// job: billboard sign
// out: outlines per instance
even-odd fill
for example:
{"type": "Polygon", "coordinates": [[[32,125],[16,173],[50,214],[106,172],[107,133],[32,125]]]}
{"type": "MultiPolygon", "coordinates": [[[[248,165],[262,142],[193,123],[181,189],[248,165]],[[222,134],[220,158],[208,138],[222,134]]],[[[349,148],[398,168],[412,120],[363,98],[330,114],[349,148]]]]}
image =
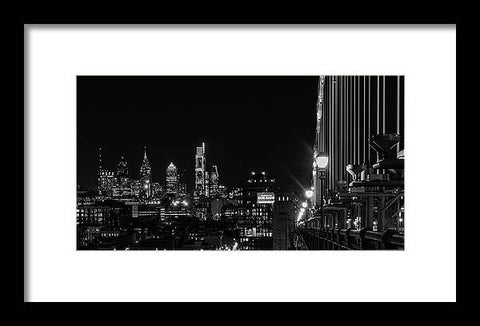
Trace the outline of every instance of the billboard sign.
{"type": "Polygon", "coordinates": [[[275,201],[275,196],[273,192],[261,192],[257,193],[257,203],[260,204],[273,204],[275,201]]]}

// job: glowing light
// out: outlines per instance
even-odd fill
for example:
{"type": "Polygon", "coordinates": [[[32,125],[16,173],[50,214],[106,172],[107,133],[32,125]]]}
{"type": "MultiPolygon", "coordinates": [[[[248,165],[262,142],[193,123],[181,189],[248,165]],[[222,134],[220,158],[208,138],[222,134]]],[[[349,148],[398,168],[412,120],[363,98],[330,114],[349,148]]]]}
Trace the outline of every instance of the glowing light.
{"type": "Polygon", "coordinates": [[[263,170],[262,175],[265,175],[265,172],[263,170]]]}
{"type": "Polygon", "coordinates": [[[313,196],[313,191],[311,190],[306,190],[305,194],[307,198],[312,198],[313,196]]]}
{"type": "Polygon", "coordinates": [[[302,208],[307,208],[308,205],[307,202],[303,202],[302,204],[302,208]]]}
{"type": "Polygon", "coordinates": [[[316,159],[316,163],[319,168],[326,168],[328,164],[328,156],[317,156],[316,159]]]}
{"type": "Polygon", "coordinates": [[[251,172],[252,175],[255,175],[255,172],[251,172]]]}
{"type": "Polygon", "coordinates": [[[305,208],[301,207],[303,208],[300,208],[300,213],[303,214],[305,212],[305,208]]]}

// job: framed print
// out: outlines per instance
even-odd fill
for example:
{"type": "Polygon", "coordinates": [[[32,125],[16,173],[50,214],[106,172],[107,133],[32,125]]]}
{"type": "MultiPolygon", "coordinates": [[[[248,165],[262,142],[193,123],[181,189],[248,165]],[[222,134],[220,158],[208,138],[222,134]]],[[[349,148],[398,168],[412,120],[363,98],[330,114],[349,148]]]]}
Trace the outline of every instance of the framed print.
{"type": "Polygon", "coordinates": [[[456,97],[456,26],[348,25],[130,25],[25,25],[28,96],[26,102],[29,204],[26,208],[26,250],[28,263],[26,301],[228,301],[456,301],[455,141],[456,97]]]}

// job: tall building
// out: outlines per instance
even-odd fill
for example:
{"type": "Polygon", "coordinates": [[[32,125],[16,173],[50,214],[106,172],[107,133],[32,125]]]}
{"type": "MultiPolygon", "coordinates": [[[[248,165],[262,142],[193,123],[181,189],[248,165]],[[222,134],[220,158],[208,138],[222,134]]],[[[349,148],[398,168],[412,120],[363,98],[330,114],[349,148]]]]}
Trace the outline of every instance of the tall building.
{"type": "Polygon", "coordinates": [[[122,156],[120,161],[117,166],[117,178],[127,178],[128,176],[128,167],[126,159],[122,156]]]}
{"type": "Polygon", "coordinates": [[[205,143],[202,143],[202,147],[196,147],[195,164],[195,184],[194,197],[198,198],[206,195],[206,162],[205,143]]]}
{"type": "Polygon", "coordinates": [[[103,168],[102,161],[102,157],[101,148],[99,148],[99,163],[97,175],[97,189],[99,194],[102,195],[107,196],[111,196],[112,188],[114,186],[115,182],[115,176],[114,172],[103,168]]]}
{"type": "Polygon", "coordinates": [[[228,194],[226,186],[222,185],[219,185],[218,188],[218,193],[219,197],[224,198],[228,198],[229,196],[229,194],[228,194]]]}
{"type": "Polygon", "coordinates": [[[204,176],[205,180],[204,191],[205,197],[210,197],[210,181],[209,172],[207,171],[205,171],[205,175],[204,176]]]}
{"type": "Polygon", "coordinates": [[[161,184],[157,182],[152,182],[151,185],[151,194],[152,196],[157,198],[161,197],[163,190],[161,184]]]}
{"type": "Polygon", "coordinates": [[[252,172],[251,177],[240,185],[240,192],[238,212],[239,246],[239,250],[271,250],[273,247],[273,236],[272,232],[273,216],[273,205],[275,201],[275,196],[274,192],[275,182],[273,178],[267,176],[265,172],[258,173],[252,172]]]}
{"type": "Polygon", "coordinates": [[[104,169],[99,170],[98,183],[98,191],[100,195],[109,196],[111,196],[111,192],[113,187],[115,183],[115,176],[113,171],[109,171],[104,169]]]}
{"type": "Polygon", "coordinates": [[[295,201],[294,203],[295,196],[292,191],[285,191],[277,190],[275,193],[275,200],[273,212],[272,235],[273,233],[273,250],[288,250],[293,248],[293,234],[295,227],[295,201]]]}
{"type": "Polygon", "coordinates": [[[209,183],[210,189],[210,195],[211,197],[215,197],[219,196],[219,176],[218,169],[216,165],[214,165],[213,164],[212,169],[210,176],[210,185],[209,183]]]}
{"type": "Polygon", "coordinates": [[[139,197],[145,194],[144,186],[141,179],[137,179],[135,180],[131,180],[130,184],[131,184],[132,195],[136,197],[139,197]]]}
{"type": "Polygon", "coordinates": [[[167,168],[166,173],[166,193],[171,194],[175,194],[175,196],[178,192],[178,174],[176,166],[175,166],[172,161],[167,168]]]}
{"type": "Polygon", "coordinates": [[[120,161],[117,166],[117,172],[116,177],[115,184],[112,191],[112,195],[115,197],[123,197],[130,196],[132,193],[131,184],[130,180],[128,176],[128,165],[126,159],[122,156],[120,161]]]}
{"type": "Polygon", "coordinates": [[[151,176],[151,167],[149,161],[147,157],[146,146],[144,149],[144,155],[139,174],[141,183],[142,190],[141,194],[142,192],[148,199],[151,195],[151,185],[152,181],[151,176]]]}
{"type": "Polygon", "coordinates": [[[186,169],[183,169],[182,171],[178,173],[178,195],[181,196],[186,196],[187,194],[186,172],[186,169]]]}

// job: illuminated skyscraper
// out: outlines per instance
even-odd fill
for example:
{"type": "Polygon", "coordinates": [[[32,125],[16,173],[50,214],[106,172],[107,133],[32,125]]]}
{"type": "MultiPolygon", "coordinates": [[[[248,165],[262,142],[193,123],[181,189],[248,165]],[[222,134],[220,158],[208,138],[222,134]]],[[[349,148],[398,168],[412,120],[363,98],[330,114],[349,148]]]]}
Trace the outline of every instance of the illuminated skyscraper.
{"type": "Polygon", "coordinates": [[[177,194],[178,192],[178,174],[176,166],[175,166],[172,161],[167,168],[166,173],[166,193],[171,194],[177,194]]]}
{"type": "Polygon", "coordinates": [[[131,186],[130,181],[128,177],[128,167],[126,159],[122,156],[120,161],[118,165],[117,166],[117,172],[115,185],[113,188],[113,196],[117,197],[118,196],[130,196],[131,194],[131,186]]]}
{"type": "Polygon", "coordinates": [[[194,196],[197,198],[201,196],[206,196],[206,182],[205,173],[206,163],[205,146],[204,142],[201,147],[196,147],[195,166],[195,187],[194,196]]]}
{"type": "Polygon", "coordinates": [[[100,195],[111,195],[111,191],[113,186],[114,186],[115,181],[115,177],[114,172],[103,168],[102,163],[102,159],[101,148],[99,148],[99,164],[97,178],[97,189],[100,195]]]}
{"type": "Polygon", "coordinates": [[[204,188],[205,190],[205,195],[206,197],[210,197],[210,183],[209,172],[207,171],[205,171],[205,175],[204,176],[205,180],[205,184],[204,188]]]}
{"type": "Polygon", "coordinates": [[[181,170],[183,171],[179,171],[178,176],[178,195],[181,196],[185,196],[187,193],[187,186],[185,178],[186,174],[186,169],[181,170]]]}
{"type": "Polygon", "coordinates": [[[117,178],[124,178],[128,177],[128,167],[126,159],[122,156],[120,161],[118,165],[117,166],[117,178]]]}
{"type": "Polygon", "coordinates": [[[157,198],[161,197],[162,192],[163,190],[161,184],[157,182],[152,182],[151,185],[151,194],[153,197],[157,197],[157,198]]]}
{"type": "Polygon", "coordinates": [[[139,172],[142,189],[142,192],[147,198],[151,196],[151,167],[149,161],[147,157],[146,146],[144,149],[144,156],[142,164],[139,172]]]}
{"type": "Polygon", "coordinates": [[[215,197],[219,195],[219,176],[218,169],[216,165],[214,165],[213,164],[212,169],[210,176],[210,196],[215,197]]]}
{"type": "Polygon", "coordinates": [[[140,170],[140,178],[143,179],[150,179],[151,177],[151,167],[149,161],[147,157],[146,146],[144,149],[144,156],[142,164],[140,170]]]}

